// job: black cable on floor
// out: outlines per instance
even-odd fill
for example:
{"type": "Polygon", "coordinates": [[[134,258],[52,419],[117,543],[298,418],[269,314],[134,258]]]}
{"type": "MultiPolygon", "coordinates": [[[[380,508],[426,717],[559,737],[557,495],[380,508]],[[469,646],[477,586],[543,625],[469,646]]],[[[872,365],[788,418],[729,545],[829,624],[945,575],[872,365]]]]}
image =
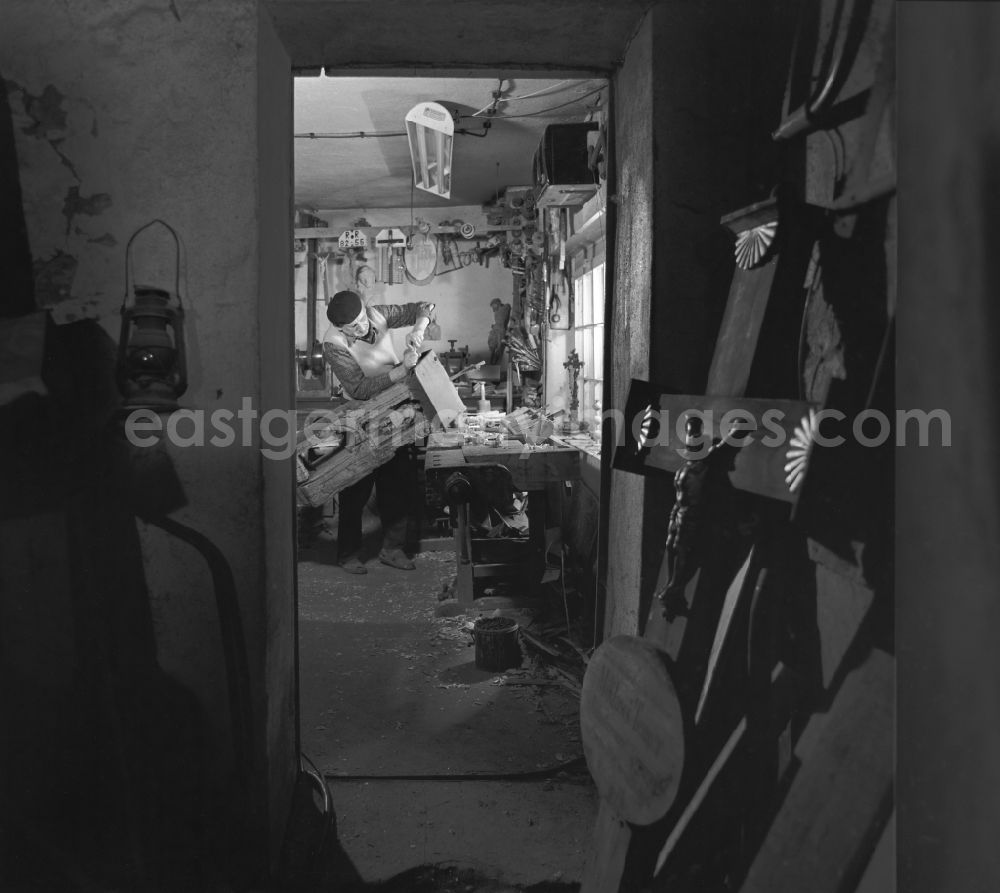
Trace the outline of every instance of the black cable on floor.
{"type": "Polygon", "coordinates": [[[403,781],[528,781],[555,776],[571,767],[586,766],[585,758],[581,756],[556,765],[536,770],[508,773],[470,773],[388,774],[366,775],[344,774],[324,772],[323,777],[328,780],[359,781],[380,780],[403,781]]]}

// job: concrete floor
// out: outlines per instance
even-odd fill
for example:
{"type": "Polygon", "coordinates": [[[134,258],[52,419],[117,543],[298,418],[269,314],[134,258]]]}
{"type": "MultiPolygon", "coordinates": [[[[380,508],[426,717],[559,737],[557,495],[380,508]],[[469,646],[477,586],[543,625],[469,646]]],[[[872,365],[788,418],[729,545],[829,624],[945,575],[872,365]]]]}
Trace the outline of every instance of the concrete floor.
{"type": "MultiPolygon", "coordinates": [[[[463,628],[477,615],[436,617],[439,595],[454,575],[454,558],[447,540],[416,556],[417,571],[392,570],[371,559],[367,576],[349,575],[335,565],[336,544],[322,541],[299,552],[300,687],[302,748],[328,778],[336,817],[336,841],[325,864],[323,890],[435,891],[574,890],[581,880],[597,805],[596,793],[581,758],[577,695],[528,658],[521,669],[501,674],[475,668],[471,636],[463,628]]],[[[366,516],[367,555],[378,554],[377,518],[366,516]]]]}

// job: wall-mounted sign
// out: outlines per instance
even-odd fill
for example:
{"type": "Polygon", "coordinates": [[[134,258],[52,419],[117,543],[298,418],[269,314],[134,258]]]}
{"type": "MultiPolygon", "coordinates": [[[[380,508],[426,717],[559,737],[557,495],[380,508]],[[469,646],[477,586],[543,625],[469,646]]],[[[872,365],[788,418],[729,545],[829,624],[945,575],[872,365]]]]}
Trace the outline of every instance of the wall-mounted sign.
{"type": "Polygon", "coordinates": [[[344,231],[340,236],[338,240],[338,247],[345,248],[367,247],[368,241],[364,232],[358,229],[350,229],[344,231]]]}

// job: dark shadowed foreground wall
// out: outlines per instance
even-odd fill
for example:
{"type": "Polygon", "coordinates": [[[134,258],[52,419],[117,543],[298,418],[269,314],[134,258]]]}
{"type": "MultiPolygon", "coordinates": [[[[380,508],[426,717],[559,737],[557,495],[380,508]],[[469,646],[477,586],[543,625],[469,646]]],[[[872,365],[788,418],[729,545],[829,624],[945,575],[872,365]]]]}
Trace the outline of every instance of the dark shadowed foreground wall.
{"type": "MultiPolygon", "coordinates": [[[[210,804],[216,830],[256,844],[241,856],[249,873],[267,864],[266,836],[280,840],[294,768],[291,465],[263,459],[253,427],[247,443],[115,453],[106,426],[115,407],[113,366],[125,281],[125,246],[133,232],[156,217],[168,222],[180,237],[180,291],[185,302],[189,384],[181,405],[202,411],[238,410],[246,398],[257,412],[291,405],[290,365],[268,359],[290,343],[288,191],[290,182],[287,59],[258,3],[234,0],[208,4],[13,2],[4,3],[0,64],[12,115],[37,306],[48,309],[57,325],[45,345],[50,398],[24,397],[0,423],[19,462],[3,466],[5,500],[3,506],[1,588],[5,700],[24,709],[1,720],[41,754],[82,754],[70,775],[109,792],[130,788],[116,766],[128,764],[152,797],[168,795],[178,776],[210,804]],[[169,771],[157,772],[156,757],[171,750],[159,727],[143,721],[137,702],[184,744],[169,771]],[[29,496],[23,484],[34,479],[60,482],[29,496]],[[97,732],[104,769],[86,762],[97,732]],[[176,526],[168,530],[150,520],[167,510],[176,526]],[[89,704],[83,725],[64,706],[89,704]],[[245,696],[233,722],[233,682],[245,696]],[[276,79],[272,90],[261,90],[261,78],[276,79]]],[[[153,228],[136,241],[133,281],[174,290],[174,245],[165,229],[153,228]]],[[[7,781],[28,792],[38,777],[63,778],[64,760],[34,759],[28,746],[13,763],[6,761],[7,781]]],[[[100,801],[91,826],[113,815],[127,828],[141,803],[100,801]]],[[[128,864],[132,847],[110,837],[128,864]]],[[[60,815],[60,802],[52,802],[45,815],[60,815]]]]}
{"type": "Polygon", "coordinates": [[[1000,821],[1000,673],[996,641],[1000,622],[1000,482],[997,457],[1000,416],[995,395],[1000,269],[996,240],[1000,227],[1000,104],[999,9],[992,3],[899,3],[900,147],[900,285],[898,403],[902,408],[947,409],[953,422],[951,447],[907,447],[899,452],[897,467],[897,634],[899,665],[899,805],[900,889],[941,893],[996,889],[1000,874],[1000,855],[995,840],[1000,821]]]}

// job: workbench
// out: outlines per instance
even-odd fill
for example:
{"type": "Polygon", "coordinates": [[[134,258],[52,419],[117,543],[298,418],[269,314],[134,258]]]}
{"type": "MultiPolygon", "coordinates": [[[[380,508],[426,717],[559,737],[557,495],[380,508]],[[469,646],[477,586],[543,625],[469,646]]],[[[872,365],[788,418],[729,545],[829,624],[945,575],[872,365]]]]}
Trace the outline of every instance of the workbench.
{"type": "Polygon", "coordinates": [[[507,440],[500,446],[467,444],[461,431],[432,432],[428,440],[425,462],[425,471],[428,483],[440,489],[451,509],[456,561],[456,599],[468,608],[477,597],[476,582],[489,578],[505,578],[522,584],[522,593],[536,595],[545,570],[546,532],[548,509],[546,488],[551,484],[578,480],[580,476],[580,455],[578,450],[546,443],[530,446],[515,440],[507,440]],[[508,478],[513,490],[527,493],[528,537],[473,537],[470,521],[469,503],[477,494],[482,495],[493,485],[508,478]]]}

